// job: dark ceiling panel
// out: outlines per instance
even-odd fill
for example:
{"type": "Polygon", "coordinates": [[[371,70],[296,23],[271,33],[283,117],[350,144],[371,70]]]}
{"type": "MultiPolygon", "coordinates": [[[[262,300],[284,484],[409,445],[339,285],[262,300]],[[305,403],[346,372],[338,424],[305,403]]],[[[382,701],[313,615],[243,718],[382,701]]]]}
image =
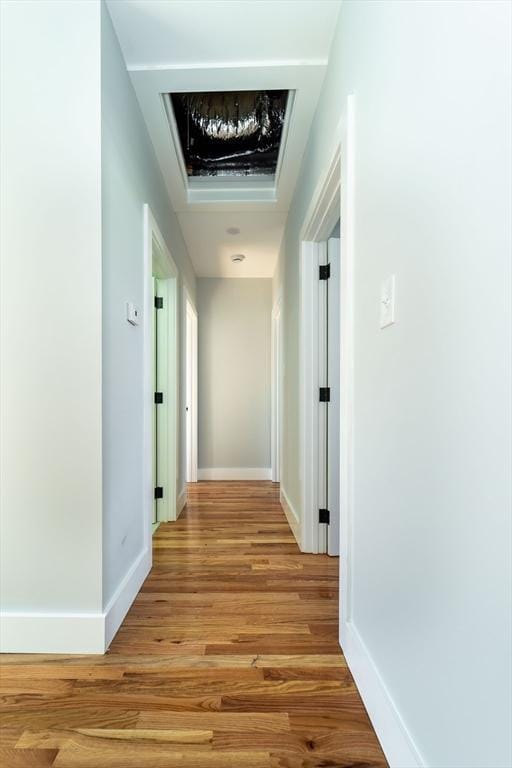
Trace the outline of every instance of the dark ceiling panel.
{"type": "Polygon", "coordinates": [[[287,90],[264,90],[260,91],[181,93],[169,93],[177,125],[184,160],[189,177],[214,176],[250,176],[275,174],[284,124],[288,94],[287,90]]]}

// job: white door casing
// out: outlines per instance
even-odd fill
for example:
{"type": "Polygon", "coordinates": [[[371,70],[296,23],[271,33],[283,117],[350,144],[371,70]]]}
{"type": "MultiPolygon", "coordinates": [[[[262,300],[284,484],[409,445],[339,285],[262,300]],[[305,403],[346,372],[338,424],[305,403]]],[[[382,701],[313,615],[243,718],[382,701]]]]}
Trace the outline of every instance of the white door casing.
{"type": "Polygon", "coordinates": [[[327,261],[330,266],[330,275],[327,285],[328,296],[327,309],[327,357],[328,363],[327,379],[330,390],[330,400],[327,406],[328,416],[327,445],[327,504],[330,514],[330,523],[327,529],[327,551],[329,555],[338,556],[340,551],[340,488],[342,481],[340,466],[341,415],[340,402],[341,393],[340,384],[340,377],[341,373],[340,362],[341,299],[340,292],[340,254],[341,240],[337,238],[330,238],[327,243],[327,261]]]}
{"type": "MultiPolygon", "coordinates": [[[[326,289],[324,281],[319,281],[319,265],[327,262],[327,241],[341,215],[340,200],[341,174],[340,168],[341,144],[338,138],[333,149],[330,162],[313,197],[300,234],[301,248],[300,271],[300,333],[299,337],[300,405],[301,526],[301,549],[305,552],[321,553],[327,551],[327,533],[325,524],[319,524],[319,509],[323,507],[327,494],[325,483],[326,444],[325,433],[325,404],[319,403],[319,388],[326,385],[324,368],[327,349],[326,327],[320,321],[326,314],[326,289]]],[[[341,128],[335,135],[341,135],[341,128]]]]}
{"type": "Polygon", "coordinates": [[[154,431],[155,384],[164,394],[164,401],[157,412],[159,436],[158,458],[159,475],[164,486],[164,499],[159,501],[157,507],[157,518],[159,522],[176,519],[177,458],[178,454],[178,415],[177,411],[178,393],[178,319],[177,294],[178,271],[161,233],[147,203],[144,208],[145,247],[144,252],[144,309],[143,313],[144,351],[144,399],[143,422],[144,427],[143,456],[144,467],[143,506],[145,513],[145,535],[150,542],[153,514],[154,492],[154,462],[153,453],[154,431]],[[158,358],[159,362],[158,381],[154,382],[153,361],[153,316],[154,300],[153,275],[157,278],[158,290],[167,306],[162,318],[158,319],[158,358]]]}
{"type": "Polygon", "coordinates": [[[272,311],[271,346],[271,391],[272,395],[271,410],[271,453],[272,481],[278,483],[281,478],[281,457],[282,435],[282,355],[281,328],[281,302],[280,297],[276,302],[272,311]]]}
{"type": "Polygon", "coordinates": [[[185,407],[186,429],[186,476],[187,482],[197,482],[198,478],[198,377],[198,321],[196,311],[187,292],[185,290],[186,318],[186,388],[185,407]]]}

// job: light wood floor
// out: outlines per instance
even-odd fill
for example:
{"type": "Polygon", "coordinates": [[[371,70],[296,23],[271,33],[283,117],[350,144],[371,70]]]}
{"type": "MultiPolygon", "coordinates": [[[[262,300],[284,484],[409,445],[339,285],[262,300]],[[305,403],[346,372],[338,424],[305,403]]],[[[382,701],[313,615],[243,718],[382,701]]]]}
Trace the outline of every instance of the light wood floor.
{"type": "Polygon", "coordinates": [[[304,768],[325,767],[382,768],[387,765],[337,642],[337,558],[300,554],[280,507],[277,486],[270,483],[203,483],[190,487],[189,502],[178,523],[161,525],[154,538],[154,567],[105,657],[6,655],[2,665],[2,736],[0,760],[1,768],[69,768],[304,768]]]}

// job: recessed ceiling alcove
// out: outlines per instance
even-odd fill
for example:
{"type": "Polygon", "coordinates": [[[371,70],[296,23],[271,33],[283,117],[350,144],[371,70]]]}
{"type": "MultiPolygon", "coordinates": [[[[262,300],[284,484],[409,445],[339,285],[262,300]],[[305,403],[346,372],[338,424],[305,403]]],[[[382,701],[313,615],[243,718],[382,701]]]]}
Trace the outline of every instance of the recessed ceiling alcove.
{"type": "Polygon", "coordinates": [[[288,98],[288,90],[256,90],[252,91],[227,91],[176,93],[169,94],[178,134],[182,157],[188,177],[208,177],[237,178],[262,176],[275,178],[283,134],[288,98]]]}

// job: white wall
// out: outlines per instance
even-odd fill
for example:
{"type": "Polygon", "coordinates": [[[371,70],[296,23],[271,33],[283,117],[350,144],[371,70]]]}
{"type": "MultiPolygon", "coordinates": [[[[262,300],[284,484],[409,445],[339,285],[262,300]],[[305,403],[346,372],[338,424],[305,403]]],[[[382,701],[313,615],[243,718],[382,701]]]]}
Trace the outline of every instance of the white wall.
{"type": "MultiPolygon", "coordinates": [[[[1,557],[2,649],[23,652],[101,652],[123,616],[138,585],[136,579],[125,583],[143,548],[142,469],[142,327],[130,327],[125,320],[125,301],[143,305],[143,205],[148,202],[180,271],[180,288],[185,283],[194,298],[195,278],[111,24],[106,6],[95,0],[2,2],[2,302],[1,419],[2,474],[1,557]]],[[[182,422],[178,489],[184,485],[184,426],[182,422]]]]}
{"type": "MultiPolygon", "coordinates": [[[[2,610],[16,614],[1,620],[7,647],[17,631],[16,617],[39,613],[95,612],[101,609],[102,466],[101,455],[101,239],[100,4],[78,0],[72,2],[1,2],[1,328],[1,585],[2,610]]],[[[22,639],[30,646],[36,639],[27,631],[22,639]]]]}
{"type": "MultiPolygon", "coordinates": [[[[510,646],[510,466],[510,133],[510,4],[498,2],[345,2],[334,40],[328,72],[286,230],[275,289],[283,289],[286,350],[284,480],[286,492],[300,511],[298,464],[298,234],[306,210],[331,151],[335,129],[351,92],[355,100],[355,186],[354,253],[355,262],[354,501],[351,571],[352,623],[425,765],[441,768],[510,767],[510,646]],[[392,273],[397,277],[397,323],[384,331],[378,330],[380,282],[392,273]]],[[[389,731],[379,736],[390,745],[389,731]]]]}
{"type": "Polygon", "coordinates": [[[259,468],[267,471],[270,467],[270,365],[272,290],[272,281],[268,279],[228,279],[200,278],[197,282],[198,314],[198,394],[199,408],[198,437],[198,464],[204,478],[204,469],[219,468],[259,468]]]}
{"type": "MultiPolygon", "coordinates": [[[[105,606],[143,549],[143,522],[141,506],[143,482],[142,442],[143,394],[143,325],[132,327],[125,320],[125,303],[131,301],[143,308],[143,204],[148,203],[179,271],[180,374],[181,389],[184,393],[185,317],[182,286],[185,282],[193,298],[195,294],[195,277],[176,217],[173,212],[139,106],[131,84],[107,8],[102,5],[102,205],[103,227],[103,423],[104,488],[103,545],[104,580],[103,591],[105,606]]],[[[184,413],[180,407],[180,452],[177,488],[181,491],[185,483],[185,432],[184,413]]]]}

